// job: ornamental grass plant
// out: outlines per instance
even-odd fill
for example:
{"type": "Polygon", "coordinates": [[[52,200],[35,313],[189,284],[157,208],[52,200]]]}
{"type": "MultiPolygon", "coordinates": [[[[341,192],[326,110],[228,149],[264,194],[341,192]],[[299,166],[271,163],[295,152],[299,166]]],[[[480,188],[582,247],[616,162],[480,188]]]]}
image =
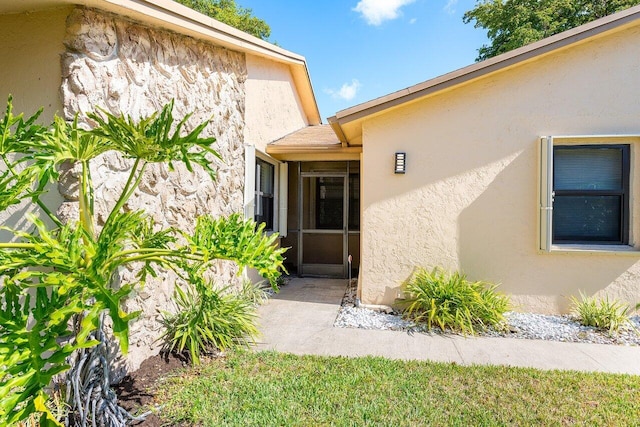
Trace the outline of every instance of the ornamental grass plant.
{"type": "Polygon", "coordinates": [[[448,330],[474,335],[477,329],[483,329],[489,326],[500,326],[504,320],[504,313],[509,309],[509,300],[507,296],[496,291],[497,285],[481,281],[472,282],[468,280],[465,275],[458,272],[449,273],[437,267],[430,271],[423,268],[416,269],[412,275],[401,287],[405,298],[398,301],[398,307],[403,311],[403,316],[419,324],[425,325],[429,330],[436,326],[443,330],[448,330]]]}
{"type": "Polygon", "coordinates": [[[196,284],[187,284],[181,288],[177,286],[174,301],[178,309],[174,315],[163,311],[162,318],[164,332],[161,338],[165,343],[165,350],[179,352],[188,351],[192,363],[199,364],[201,355],[218,351],[223,351],[235,345],[246,345],[253,342],[258,333],[256,325],[256,306],[252,301],[243,296],[217,289],[210,284],[196,284]]]}
{"type": "Polygon", "coordinates": [[[259,306],[263,304],[268,300],[271,295],[269,291],[274,292],[270,284],[267,284],[263,281],[255,283],[250,280],[244,280],[241,285],[241,287],[237,293],[238,297],[242,297],[249,301],[255,306],[259,306]]]}
{"type": "Polygon", "coordinates": [[[629,306],[617,300],[611,300],[607,297],[600,299],[593,297],[589,297],[580,291],[580,300],[573,296],[571,298],[572,305],[571,310],[578,320],[582,325],[594,327],[598,329],[607,331],[611,334],[615,333],[624,325],[629,323],[629,306]]]}

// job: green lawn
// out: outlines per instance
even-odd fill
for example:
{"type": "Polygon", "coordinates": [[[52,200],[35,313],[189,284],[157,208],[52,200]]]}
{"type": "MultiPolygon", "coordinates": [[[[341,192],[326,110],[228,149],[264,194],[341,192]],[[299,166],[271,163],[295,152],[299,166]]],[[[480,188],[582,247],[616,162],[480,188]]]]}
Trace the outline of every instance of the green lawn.
{"type": "Polygon", "coordinates": [[[640,376],[541,371],[530,369],[479,366],[465,367],[453,364],[393,361],[381,358],[357,358],[297,356],[272,353],[231,352],[227,357],[188,369],[161,383],[158,392],[161,403],[165,405],[161,415],[168,421],[185,425],[288,426],[344,426],[367,425],[403,426],[442,425],[451,426],[538,425],[638,425],[640,421],[640,376]]]}

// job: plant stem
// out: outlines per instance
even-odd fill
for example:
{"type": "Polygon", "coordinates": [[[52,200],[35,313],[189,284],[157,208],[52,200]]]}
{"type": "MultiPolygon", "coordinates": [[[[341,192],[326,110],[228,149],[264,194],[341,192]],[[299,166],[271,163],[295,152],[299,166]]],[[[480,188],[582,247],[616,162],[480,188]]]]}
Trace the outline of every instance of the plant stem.
{"type": "Polygon", "coordinates": [[[93,213],[90,208],[92,204],[90,200],[91,192],[91,184],[89,178],[89,172],[88,174],[89,165],[87,161],[81,161],[82,169],[82,176],[79,188],[79,215],[81,224],[87,235],[92,237],[94,236],[93,229],[94,231],[93,220],[93,213]]]}
{"type": "Polygon", "coordinates": [[[36,244],[28,243],[0,243],[0,249],[32,249],[36,247],[36,244]]]}
{"type": "Polygon", "coordinates": [[[140,158],[136,158],[130,174],[126,183],[116,204],[113,208],[105,222],[104,229],[112,221],[117,212],[119,212],[126,202],[131,196],[133,192],[140,182],[143,174],[146,167],[147,163],[144,163],[137,177],[136,177],[136,172],[140,163],[141,159],[140,158]]]}
{"type": "Polygon", "coordinates": [[[87,164],[87,170],[86,179],[88,190],[88,205],[89,211],[91,214],[91,222],[93,225],[94,203],[94,188],[91,173],[91,171],[89,167],[89,164],[87,164]]]}
{"type": "Polygon", "coordinates": [[[202,261],[203,257],[198,254],[189,254],[185,253],[183,254],[170,249],[164,250],[149,249],[146,251],[140,252],[140,250],[132,250],[120,252],[112,257],[106,262],[109,264],[116,259],[123,258],[122,264],[138,261],[148,261],[154,259],[160,259],[165,256],[165,260],[171,258],[178,258],[195,261],[202,261]],[[131,254],[139,254],[128,258],[126,257],[131,254]]]}
{"type": "Polygon", "coordinates": [[[63,227],[64,224],[58,219],[55,215],[39,198],[37,195],[36,202],[38,206],[57,227],[63,227]]]}
{"type": "Polygon", "coordinates": [[[134,257],[128,258],[124,260],[123,264],[126,264],[138,261],[157,262],[155,263],[161,264],[165,264],[167,263],[167,259],[163,257],[159,256],[150,255],[146,255],[144,256],[134,257]]]}

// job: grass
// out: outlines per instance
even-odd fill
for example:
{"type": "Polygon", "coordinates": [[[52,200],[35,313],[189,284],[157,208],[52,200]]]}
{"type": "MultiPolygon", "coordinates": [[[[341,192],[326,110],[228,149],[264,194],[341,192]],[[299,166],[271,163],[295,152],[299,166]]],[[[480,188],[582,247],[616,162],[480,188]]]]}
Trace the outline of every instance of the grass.
{"type": "Polygon", "coordinates": [[[548,371],[520,368],[476,366],[467,367],[451,364],[412,361],[408,362],[369,357],[361,358],[298,356],[269,352],[255,353],[237,350],[227,356],[184,371],[162,383],[157,391],[161,404],[165,405],[161,415],[169,422],[183,425],[222,426],[329,426],[391,425],[406,426],[430,425],[437,426],[568,425],[636,425],[640,411],[640,376],[548,371]]]}

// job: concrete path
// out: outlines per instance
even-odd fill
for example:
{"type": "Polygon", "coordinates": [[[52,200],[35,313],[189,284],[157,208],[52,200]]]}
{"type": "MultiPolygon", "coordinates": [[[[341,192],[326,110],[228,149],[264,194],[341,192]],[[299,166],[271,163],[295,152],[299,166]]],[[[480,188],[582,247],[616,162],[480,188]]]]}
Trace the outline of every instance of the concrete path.
{"type": "Polygon", "coordinates": [[[543,369],[591,371],[640,375],[640,346],[630,347],[614,345],[590,344],[503,338],[471,338],[422,334],[409,334],[405,332],[355,329],[333,327],[346,286],[347,280],[294,278],[274,297],[259,309],[261,338],[256,346],[257,350],[273,350],[288,353],[355,357],[369,355],[408,360],[426,360],[457,363],[463,365],[505,365],[543,369]]]}

